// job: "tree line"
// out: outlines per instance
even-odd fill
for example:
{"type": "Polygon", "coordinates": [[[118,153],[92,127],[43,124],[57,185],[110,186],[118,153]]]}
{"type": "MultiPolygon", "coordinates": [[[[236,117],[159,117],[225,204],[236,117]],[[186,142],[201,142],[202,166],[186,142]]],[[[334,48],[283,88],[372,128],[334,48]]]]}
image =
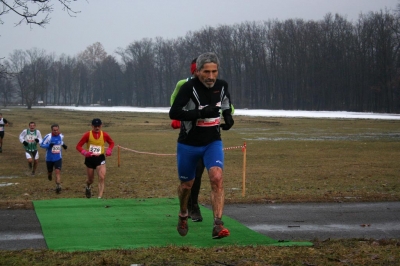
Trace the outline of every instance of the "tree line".
{"type": "Polygon", "coordinates": [[[0,77],[0,93],[3,105],[14,103],[24,104],[29,108],[41,101],[46,105],[91,105],[96,104],[117,106],[160,107],[169,105],[169,99],[177,81],[190,75],[189,68],[191,60],[203,52],[215,52],[220,58],[220,77],[228,82],[232,99],[236,108],[302,110],[331,110],[400,113],[400,16],[387,10],[360,15],[357,21],[351,22],[342,16],[329,14],[319,21],[296,19],[281,21],[273,20],[207,27],[195,32],[189,32],[183,37],[175,39],[142,39],[117,50],[114,56],[106,54],[100,42],[90,45],[81,53],[75,56],[49,54],[37,47],[26,51],[15,50],[2,63],[7,72],[13,74],[0,77]]]}

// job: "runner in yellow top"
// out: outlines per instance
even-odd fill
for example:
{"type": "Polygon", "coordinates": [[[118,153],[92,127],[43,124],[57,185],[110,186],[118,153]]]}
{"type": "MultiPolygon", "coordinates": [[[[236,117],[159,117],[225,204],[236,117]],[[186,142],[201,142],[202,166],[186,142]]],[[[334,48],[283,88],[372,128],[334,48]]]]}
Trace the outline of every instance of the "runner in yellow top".
{"type": "Polygon", "coordinates": [[[85,158],[85,164],[87,168],[86,192],[85,193],[87,198],[91,198],[92,195],[91,190],[91,185],[94,180],[94,170],[96,170],[99,180],[98,189],[98,197],[99,199],[103,197],[104,189],[105,185],[106,165],[105,166],[106,160],[105,156],[111,156],[113,147],[114,147],[114,142],[110,136],[105,132],[101,130],[102,125],[102,121],[98,118],[92,119],[92,130],[85,133],[77,144],[76,148],[85,158]],[[105,142],[109,145],[107,149],[105,149],[105,142]],[[86,150],[82,147],[86,142],[86,150]]]}

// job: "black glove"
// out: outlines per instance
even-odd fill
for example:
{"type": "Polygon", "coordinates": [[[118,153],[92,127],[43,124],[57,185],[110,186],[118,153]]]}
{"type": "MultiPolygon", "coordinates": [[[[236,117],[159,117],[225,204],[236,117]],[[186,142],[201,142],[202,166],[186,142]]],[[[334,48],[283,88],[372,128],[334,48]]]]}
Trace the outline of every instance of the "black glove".
{"type": "Polygon", "coordinates": [[[35,141],[37,143],[39,143],[39,139],[36,138],[35,141]]]}
{"type": "Polygon", "coordinates": [[[223,111],[224,122],[226,123],[220,125],[221,129],[224,130],[228,130],[234,125],[234,121],[231,114],[230,110],[227,110],[223,111]]]}
{"type": "Polygon", "coordinates": [[[49,146],[49,148],[52,148],[54,145],[54,143],[50,143],[49,146]]]}
{"type": "Polygon", "coordinates": [[[220,115],[219,113],[220,107],[214,106],[207,106],[202,109],[201,109],[199,113],[200,113],[200,118],[212,118],[219,117],[220,115]]]}
{"type": "Polygon", "coordinates": [[[67,145],[63,144],[62,146],[64,149],[65,151],[67,149],[67,145]]]}
{"type": "Polygon", "coordinates": [[[23,140],[23,145],[26,146],[28,146],[28,142],[24,141],[23,140]]]}

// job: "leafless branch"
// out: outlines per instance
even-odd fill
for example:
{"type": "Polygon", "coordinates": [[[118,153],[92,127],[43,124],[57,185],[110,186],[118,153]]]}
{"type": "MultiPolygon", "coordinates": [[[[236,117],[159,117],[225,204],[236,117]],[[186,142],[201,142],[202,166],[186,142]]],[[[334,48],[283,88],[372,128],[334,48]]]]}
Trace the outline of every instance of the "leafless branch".
{"type": "MultiPolygon", "coordinates": [[[[9,12],[13,13],[17,15],[22,18],[14,25],[20,25],[23,21],[30,25],[37,25],[43,27],[50,22],[50,15],[54,10],[53,4],[51,4],[51,0],[0,0],[4,7],[0,11],[0,16],[8,14],[9,12]]],[[[76,14],[81,12],[75,11],[71,8],[71,3],[78,0],[57,0],[62,6],[62,10],[66,11],[70,16],[74,16],[76,14]]],[[[0,25],[4,22],[0,20],[0,25]]]]}

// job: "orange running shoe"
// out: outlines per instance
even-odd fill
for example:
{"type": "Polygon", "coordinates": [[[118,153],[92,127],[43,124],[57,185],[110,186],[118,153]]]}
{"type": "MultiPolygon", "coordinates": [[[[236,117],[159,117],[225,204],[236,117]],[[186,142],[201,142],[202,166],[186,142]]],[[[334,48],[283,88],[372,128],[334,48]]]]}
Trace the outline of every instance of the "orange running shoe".
{"type": "Polygon", "coordinates": [[[188,225],[187,220],[188,222],[188,216],[184,217],[179,216],[178,224],[177,229],[178,233],[182,236],[186,236],[186,235],[188,232],[188,225]]]}
{"type": "Polygon", "coordinates": [[[229,230],[223,226],[224,224],[220,219],[216,219],[214,222],[214,225],[212,233],[212,238],[214,239],[218,239],[229,236],[230,234],[229,230]]]}

